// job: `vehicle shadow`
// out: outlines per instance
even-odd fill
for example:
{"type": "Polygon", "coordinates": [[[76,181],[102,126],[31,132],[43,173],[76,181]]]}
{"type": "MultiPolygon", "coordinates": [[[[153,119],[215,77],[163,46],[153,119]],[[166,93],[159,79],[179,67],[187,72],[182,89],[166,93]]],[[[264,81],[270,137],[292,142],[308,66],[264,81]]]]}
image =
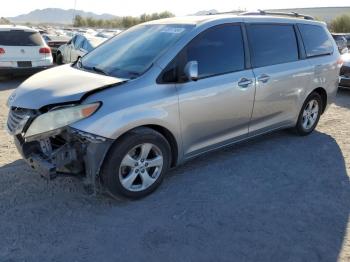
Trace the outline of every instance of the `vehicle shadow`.
{"type": "MultiPolygon", "coordinates": [[[[218,249],[220,244],[225,245],[222,250],[227,250],[223,254],[217,253],[218,257],[225,258],[229,253],[240,261],[337,261],[346,233],[350,207],[350,185],[343,155],[336,141],[329,135],[317,132],[307,137],[296,137],[285,131],[282,131],[254,139],[254,140],[203,156],[187,164],[180,169],[174,172],[174,176],[191,171],[197,175],[196,181],[189,181],[192,192],[184,197],[191,202],[202,201],[202,208],[213,208],[212,220],[224,227],[215,226],[215,230],[209,230],[221,240],[214,240],[218,249]]],[[[178,197],[183,194],[179,191],[178,197]]],[[[212,250],[209,244],[208,249],[212,250]]],[[[191,178],[182,178],[187,180],[191,178]]]]}
{"type": "Polygon", "coordinates": [[[335,103],[336,105],[347,108],[350,108],[350,89],[345,89],[339,88],[337,96],[335,103]]]}
{"type": "Polygon", "coordinates": [[[171,171],[161,187],[154,194],[138,201],[116,201],[102,197],[83,197],[81,186],[74,182],[67,183],[66,179],[58,180],[50,190],[39,189],[46,184],[34,176],[26,176],[25,173],[34,173],[25,169],[21,160],[0,168],[0,224],[0,234],[8,236],[0,241],[0,257],[14,259],[26,255],[29,262],[42,259],[75,260],[85,257],[92,261],[98,259],[106,261],[128,260],[139,261],[337,261],[346,233],[350,207],[350,185],[343,155],[336,141],[327,134],[316,132],[307,137],[298,137],[282,131],[201,156],[171,171]],[[15,256],[4,248],[10,244],[17,249],[15,256]],[[23,195],[15,195],[16,203],[11,200],[15,197],[7,192],[11,187],[10,192],[28,192],[23,195]],[[38,241],[37,232],[43,237],[38,241]]]}
{"type": "Polygon", "coordinates": [[[4,91],[6,90],[13,89],[17,88],[20,84],[28,78],[28,76],[22,76],[18,77],[0,77],[0,91],[4,91]]]}

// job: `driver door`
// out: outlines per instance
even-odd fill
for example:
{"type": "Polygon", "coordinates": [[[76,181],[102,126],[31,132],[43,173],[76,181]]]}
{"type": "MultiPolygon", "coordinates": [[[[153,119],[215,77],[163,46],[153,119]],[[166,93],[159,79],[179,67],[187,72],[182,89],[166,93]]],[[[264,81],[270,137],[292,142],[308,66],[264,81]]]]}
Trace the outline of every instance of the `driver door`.
{"type": "Polygon", "coordinates": [[[72,47],[72,45],[73,47],[76,39],[76,36],[74,36],[66,45],[63,51],[64,64],[65,63],[69,63],[70,59],[70,55],[72,47]]]}
{"type": "Polygon", "coordinates": [[[176,86],[179,98],[179,105],[183,144],[185,157],[189,157],[243,138],[248,135],[248,127],[252,112],[255,92],[255,86],[254,75],[251,69],[247,69],[245,57],[245,51],[241,25],[239,24],[225,24],[210,28],[201,33],[189,43],[177,57],[178,67],[182,73],[183,69],[188,62],[195,61],[198,63],[198,81],[183,80],[180,76],[180,82],[176,86]]]}

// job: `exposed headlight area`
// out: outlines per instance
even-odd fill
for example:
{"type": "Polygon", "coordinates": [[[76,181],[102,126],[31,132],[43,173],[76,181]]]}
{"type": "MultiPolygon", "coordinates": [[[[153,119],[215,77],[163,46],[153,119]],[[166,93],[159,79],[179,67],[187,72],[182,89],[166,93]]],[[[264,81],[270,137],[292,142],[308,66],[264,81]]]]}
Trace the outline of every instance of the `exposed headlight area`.
{"type": "Polygon", "coordinates": [[[14,137],[15,143],[18,150],[30,166],[46,177],[51,179],[60,174],[90,174],[92,175],[86,178],[86,183],[93,186],[96,178],[92,174],[97,174],[104,157],[113,140],[102,137],[69,127],[71,124],[91,116],[99,109],[102,103],[96,101],[95,103],[80,105],[67,105],[41,110],[43,111],[17,108],[10,108],[8,123],[8,130],[14,137]],[[102,153],[95,156],[95,152],[102,153]]]}
{"type": "Polygon", "coordinates": [[[97,102],[92,104],[80,105],[61,107],[55,108],[51,110],[46,113],[40,115],[34,119],[25,133],[25,139],[45,133],[54,131],[67,126],[78,121],[86,118],[90,116],[96,112],[100,108],[101,103],[97,102]]]}

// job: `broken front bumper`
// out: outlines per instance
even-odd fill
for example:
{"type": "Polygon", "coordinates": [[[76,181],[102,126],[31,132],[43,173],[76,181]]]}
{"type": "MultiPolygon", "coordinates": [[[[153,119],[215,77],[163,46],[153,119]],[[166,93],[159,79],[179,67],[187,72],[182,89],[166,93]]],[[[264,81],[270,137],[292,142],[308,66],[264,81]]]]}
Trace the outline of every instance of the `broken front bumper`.
{"type": "Polygon", "coordinates": [[[20,135],[15,135],[15,144],[18,150],[27,163],[35,170],[43,176],[52,179],[60,175],[76,175],[80,174],[85,175],[87,183],[95,183],[96,178],[99,174],[103,161],[113,141],[113,140],[91,134],[75,129],[69,127],[48,136],[42,135],[37,140],[27,141],[20,135]]]}

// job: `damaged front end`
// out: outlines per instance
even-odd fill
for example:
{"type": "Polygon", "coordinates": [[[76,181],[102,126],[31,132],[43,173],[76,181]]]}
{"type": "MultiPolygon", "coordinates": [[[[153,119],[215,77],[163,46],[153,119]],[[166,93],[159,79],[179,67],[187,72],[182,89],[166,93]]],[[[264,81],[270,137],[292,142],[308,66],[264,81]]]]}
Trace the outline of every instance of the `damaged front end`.
{"type": "Polygon", "coordinates": [[[37,110],[32,110],[17,108],[11,108],[10,111],[7,124],[8,132],[14,136],[16,146],[21,155],[32,168],[48,179],[52,179],[61,175],[82,175],[85,179],[85,185],[94,192],[96,191],[96,182],[102,163],[107,152],[113,141],[109,139],[72,128],[68,125],[28,137],[27,138],[26,133],[37,117],[43,114],[37,110]]]}

